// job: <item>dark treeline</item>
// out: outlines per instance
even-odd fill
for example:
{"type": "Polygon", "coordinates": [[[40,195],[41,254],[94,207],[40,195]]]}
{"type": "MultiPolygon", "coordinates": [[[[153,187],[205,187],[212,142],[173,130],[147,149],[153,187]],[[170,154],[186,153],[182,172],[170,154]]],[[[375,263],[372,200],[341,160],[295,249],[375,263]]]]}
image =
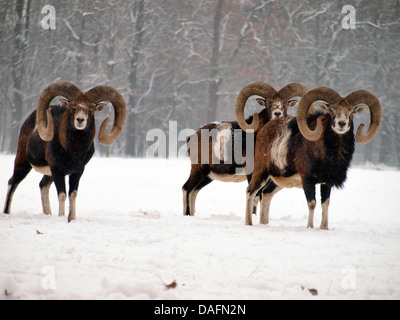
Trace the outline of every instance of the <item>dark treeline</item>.
{"type": "MultiPolygon", "coordinates": [[[[15,152],[20,126],[29,113],[35,109],[40,92],[49,84],[58,80],[72,81],[85,91],[96,85],[105,84],[115,87],[124,95],[128,106],[127,124],[118,142],[110,148],[97,147],[98,154],[106,155],[143,157],[151,142],[146,141],[146,132],[157,127],[168,133],[169,121],[177,121],[178,129],[191,128],[196,129],[206,122],[234,119],[234,105],[239,90],[250,82],[263,80],[278,88],[290,82],[299,81],[311,88],[318,85],[330,86],[343,95],[358,89],[369,89],[380,99],[383,107],[383,121],[378,135],[369,145],[358,147],[356,163],[368,162],[400,166],[400,108],[400,0],[379,1],[375,0],[338,1],[292,0],[184,0],[94,0],[90,1],[60,0],[0,0],[0,152],[15,152]],[[356,29],[347,29],[342,26],[349,22],[348,11],[342,12],[343,7],[350,4],[355,7],[356,29]],[[49,24],[49,11],[42,11],[47,4],[55,8],[55,29],[44,29],[43,25],[49,24]]],[[[369,121],[366,114],[362,122],[369,121]]]]}

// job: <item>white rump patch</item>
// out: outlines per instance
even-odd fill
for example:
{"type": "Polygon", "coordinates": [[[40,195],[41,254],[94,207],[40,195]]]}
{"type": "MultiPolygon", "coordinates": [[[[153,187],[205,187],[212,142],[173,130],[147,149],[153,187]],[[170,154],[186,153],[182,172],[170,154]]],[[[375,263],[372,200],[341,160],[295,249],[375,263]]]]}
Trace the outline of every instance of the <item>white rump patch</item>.
{"type": "Polygon", "coordinates": [[[59,215],[60,217],[65,216],[65,209],[66,195],[65,193],[61,193],[61,195],[60,193],[58,197],[59,203],[59,215]]]}
{"type": "Polygon", "coordinates": [[[272,161],[281,171],[284,171],[287,165],[287,164],[288,143],[291,136],[291,130],[290,130],[286,128],[274,141],[272,145],[271,151],[271,155],[272,161]]]}
{"type": "Polygon", "coordinates": [[[303,188],[303,185],[301,177],[299,174],[296,174],[290,177],[271,177],[274,183],[283,188],[303,188]]]}
{"type": "Polygon", "coordinates": [[[234,183],[242,182],[247,180],[247,176],[245,175],[237,175],[223,174],[219,174],[212,172],[207,176],[211,179],[223,182],[236,182],[234,183]]]}
{"type": "Polygon", "coordinates": [[[33,169],[37,172],[43,174],[43,175],[52,176],[52,174],[49,166],[41,167],[39,167],[32,165],[33,169]]]}

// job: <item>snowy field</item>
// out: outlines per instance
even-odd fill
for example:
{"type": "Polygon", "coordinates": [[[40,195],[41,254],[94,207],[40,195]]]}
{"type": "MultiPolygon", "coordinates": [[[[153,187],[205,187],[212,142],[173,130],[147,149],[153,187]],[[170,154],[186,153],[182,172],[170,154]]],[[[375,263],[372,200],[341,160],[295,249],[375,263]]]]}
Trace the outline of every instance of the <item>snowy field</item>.
{"type": "MultiPolygon", "coordinates": [[[[244,226],[245,193],[246,183],[236,184],[213,183],[201,191],[197,198],[197,217],[183,217],[181,187],[189,176],[190,163],[187,159],[174,161],[94,158],[89,164],[81,181],[77,204],[77,220],[68,225],[67,218],[57,217],[58,203],[54,185],[51,192],[53,216],[41,215],[40,193],[38,186],[41,176],[32,171],[16,192],[11,216],[0,214],[0,299],[258,299],[400,299],[400,171],[351,169],[344,190],[333,190],[330,211],[330,231],[306,229],[308,209],[302,189],[282,190],[273,200],[269,226],[260,226],[256,217],[254,227],[244,226]]],[[[2,209],[13,166],[13,156],[0,155],[0,204],[2,209]]],[[[315,226],[320,224],[320,206],[317,206],[315,226]]]]}

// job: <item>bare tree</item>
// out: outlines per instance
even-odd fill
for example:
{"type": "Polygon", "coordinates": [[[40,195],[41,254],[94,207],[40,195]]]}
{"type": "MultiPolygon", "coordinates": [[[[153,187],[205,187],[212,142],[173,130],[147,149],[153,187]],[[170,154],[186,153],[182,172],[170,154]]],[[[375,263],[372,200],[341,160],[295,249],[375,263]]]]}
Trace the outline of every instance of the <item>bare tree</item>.
{"type": "MultiPolygon", "coordinates": [[[[178,129],[196,128],[209,121],[230,120],[234,118],[234,102],[242,86],[254,81],[266,81],[277,87],[297,80],[308,86],[327,85],[344,94],[354,89],[368,89],[380,98],[383,105],[383,120],[380,132],[373,142],[361,148],[355,155],[356,162],[369,161],[400,165],[400,146],[398,121],[400,116],[397,105],[400,97],[396,85],[400,71],[400,0],[377,1],[371,0],[359,0],[354,4],[357,15],[356,30],[347,30],[342,27],[342,3],[330,0],[316,1],[254,0],[216,0],[183,1],[174,0],[152,1],[147,0],[71,1],[61,0],[54,3],[57,15],[57,30],[44,30],[40,25],[42,7],[49,3],[45,0],[0,0],[0,102],[0,150],[15,152],[20,124],[34,108],[41,90],[50,83],[61,79],[77,83],[83,87],[104,84],[112,85],[120,90],[126,98],[128,110],[127,124],[118,141],[111,149],[96,148],[99,154],[107,155],[144,156],[147,147],[146,134],[151,128],[161,128],[168,134],[169,121],[177,121],[178,129]]],[[[362,121],[369,122],[367,115],[362,121]]]]}
{"type": "Polygon", "coordinates": [[[23,113],[24,92],[23,87],[25,59],[26,55],[27,41],[29,31],[30,15],[31,0],[16,0],[15,7],[16,20],[14,30],[14,43],[12,59],[13,96],[12,120],[11,135],[11,151],[16,153],[16,147],[19,134],[19,128],[21,124],[23,113]]]}

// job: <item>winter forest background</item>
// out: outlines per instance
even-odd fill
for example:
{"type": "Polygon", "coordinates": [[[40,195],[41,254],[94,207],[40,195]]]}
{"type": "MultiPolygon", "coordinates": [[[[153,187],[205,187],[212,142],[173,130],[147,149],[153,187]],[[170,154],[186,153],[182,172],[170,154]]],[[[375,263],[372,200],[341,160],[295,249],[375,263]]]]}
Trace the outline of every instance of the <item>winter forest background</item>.
{"type": "MultiPolygon", "coordinates": [[[[83,90],[99,85],[106,84],[117,88],[125,97],[128,109],[127,123],[119,140],[111,147],[97,146],[97,155],[143,157],[152,142],[146,141],[146,133],[153,128],[159,128],[169,134],[169,121],[177,121],[179,131],[185,128],[196,129],[207,122],[235,119],[234,107],[237,95],[241,88],[253,81],[265,81],[278,88],[297,80],[311,88],[318,85],[330,86],[344,96],[357,89],[369,89],[381,100],[383,111],[383,120],[378,136],[368,146],[357,146],[356,163],[377,163],[400,167],[400,87],[400,0],[346,0],[342,1],[288,0],[128,0],[78,0],[0,0],[0,152],[15,152],[20,126],[29,113],[34,110],[41,90],[54,81],[63,80],[73,82],[83,90]],[[41,22],[48,12],[41,13],[44,5],[53,5],[56,11],[56,29],[44,29],[41,22]],[[347,14],[341,11],[346,4],[356,8],[356,29],[344,29],[342,23],[347,14]]],[[[356,121],[368,122],[369,116],[365,115],[356,121]]],[[[104,113],[113,111],[108,107],[104,113]]]]}

